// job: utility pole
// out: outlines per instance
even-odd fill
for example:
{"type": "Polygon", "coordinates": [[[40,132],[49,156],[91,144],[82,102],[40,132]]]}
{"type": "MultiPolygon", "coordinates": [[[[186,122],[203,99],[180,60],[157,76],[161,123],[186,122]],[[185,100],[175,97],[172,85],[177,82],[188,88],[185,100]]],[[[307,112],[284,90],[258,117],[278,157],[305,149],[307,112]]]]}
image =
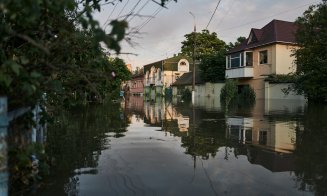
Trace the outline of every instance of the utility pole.
{"type": "Polygon", "coordinates": [[[195,56],[196,40],[196,27],[195,16],[192,12],[188,12],[193,16],[194,25],[193,40],[193,53],[192,57],[193,63],[193,74],[192,89],[192,103],[194,106],[195,98],[195,56]]]}

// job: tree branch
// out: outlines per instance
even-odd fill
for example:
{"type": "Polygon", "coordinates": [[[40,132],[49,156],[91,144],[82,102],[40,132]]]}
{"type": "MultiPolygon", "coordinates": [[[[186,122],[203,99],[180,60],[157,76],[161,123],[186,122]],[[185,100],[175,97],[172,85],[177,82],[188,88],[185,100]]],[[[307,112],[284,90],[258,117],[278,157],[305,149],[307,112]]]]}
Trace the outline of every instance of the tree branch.
{"type": "Polygon", "coordinates": [[[42,45],[38,43],[34,40],[28,36],[27,35],[14,33],[14,35],[30,43],[36,47],[42,50],[48,55],[50,54],[49,50],[45,47],[42,45]]]}

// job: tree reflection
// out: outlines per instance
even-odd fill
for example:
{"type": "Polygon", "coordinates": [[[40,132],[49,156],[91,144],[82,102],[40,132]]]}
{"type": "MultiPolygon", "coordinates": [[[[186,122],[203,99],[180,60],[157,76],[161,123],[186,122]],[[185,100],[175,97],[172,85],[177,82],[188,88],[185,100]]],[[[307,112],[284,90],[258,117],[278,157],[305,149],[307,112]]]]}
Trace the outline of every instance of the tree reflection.
{"type": "MultiPolygon", "coordinates": [[[[119,104],[114,104],[108,103],[103,105],[86,106],[65,111],[55,114],[55,123],[49,129],[48,133],[46,153],[51,157],[52,169],[52,174],[54,178],[62,182],[61,186],[65,186],[65,191],[69,189],[69,192],[73,192],[77,190],[71,190],[72,187],[79,187],[77,186],[71,186],[73,181],[75,182],[71,176],[74,172],[75,169],[88,168],[97,168],[99,157],[102,151],[110,147],[109,141],[108,137],[122,137],[126,131],[126,128],[128,124],[127,119],[121,110],[119,104]]],[[[89,174],[95,174],[98,172],[91,169],[94,172],[89,172],[89,174]]]]}
{"type": "Polygon", "coordinates": [[[177,124],[177,120],[173,121],[164,121],[163,129],[171,133],[176,136],[181,137],[182,146],[181,146],[185,148],[185,153],[194,156],[198,156],[205,160],[209,159],[211,155],[211,157],[215,157],[218,150],[221,147],[228,145],[228,141],[226,140],[225,133],[226,128],[225,123],[224,114],[221,112],[207,112],[203,109],[197,108],[193,110],[189,107],[176,107],[177,113],[181,114],[184,116],[188,116],[190,120],[190,127],[188,132],[181,132],[177,124]]]}
{"type": "Polygon", "coordinates": [[[296,179],[299,189],[303,190],[312,191],[317,195],[327,195],[327,138],[327,110],[326,106],[321,106],[309,105],[305,112],[304,121],[303,119],[304,127],[304,132],[297,132],[301,135],[299,135],[297,140],[295,153],[296,157],[296,169],[295,173],[297,178],[296,179]]]}

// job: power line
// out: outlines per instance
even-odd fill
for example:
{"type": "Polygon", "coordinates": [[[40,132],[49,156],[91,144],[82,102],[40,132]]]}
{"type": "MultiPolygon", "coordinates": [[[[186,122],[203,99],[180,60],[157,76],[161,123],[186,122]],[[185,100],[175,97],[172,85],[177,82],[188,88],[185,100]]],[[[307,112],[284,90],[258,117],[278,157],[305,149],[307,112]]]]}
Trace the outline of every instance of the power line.
{"type": "Polygon", "coordinates": [[[108,23],[110,19],[110,18],[115,10],[118,4],[119,3],[116,3],[112,11],[109,15],[103,26],[104,27],[106,28],[106,23],[108,23]]]}
{"type": "Polygon", "coordinates": [[[135,5],[131,10],[129,13],[129,15],[128,13],[124,19],[125,20],[131,15],[141,1],[142,0],[138,0],[138,1],[135,5]]]}
{"type": "Polygon", "coordinates": [[[214,14],[215,14],[218,7],[221,1],[222,0],[219,0],[215,9],[206,27],[206,29],[207,29],[209,25],[213,18],[214,14]]]}
{"type": "MultiPolygon", "coordinates": [[[[161,6],[151,15],[153,16],[151,16],[142,24],[140,26],[136,31],[138,32],[154,18],[155,18],[155,17],[163,8],[167,8],[162,6],[161,6]]],[[[168,5],[171,1],[171,0],[167,2],[166,6],[168,6],[168,5]]],[[[153,2],[155,2],[154,0],[153,2]]]]}
{"type": "Polygon", "coordinates": [[[229,14],[230,11],[236,1],[234,0],[228,10],[226,14],[225,13],[219,22],[217,26],[221,26],[220,25],[228,14],[229,14]]]}
{"type": "Polygon", "coordinates": [[[143,5],[136,13],[137,14],[135,14],[127,21],[129,22],[137,15],[141,12],[144,8],[151,0],[147,0],[143,5]]]}
{"type": "Polygon", "coordinates": [[[120,11],[117,17],[118,18],[125,8],[126,6],[129,2],[129,0],[127,0],[127,1],[123,7],[120,11]]]}
{"type": "Polygon", "coordinates": [[[138,27],[136,31],[138,32],[154,18],[163,8],[164,7],[160,7],[158,8],[157,8],[153,14],[152,13],[152,17],[151,15],[143,24],[141,24],[139,28],[138,27]]]}

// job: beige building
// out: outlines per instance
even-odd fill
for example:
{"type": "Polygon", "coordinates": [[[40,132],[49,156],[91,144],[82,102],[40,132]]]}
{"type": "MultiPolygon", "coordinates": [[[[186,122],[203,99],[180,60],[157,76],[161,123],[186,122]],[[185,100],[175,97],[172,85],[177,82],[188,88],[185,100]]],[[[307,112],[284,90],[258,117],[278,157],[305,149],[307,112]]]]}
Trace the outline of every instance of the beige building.
{"type": "Polygon", "coordinates": [[[294,34],[296,32],[297,26],[292,22],[273,20],[262,28],[260,29],[251,29],[249,36],[242,44],[230,50],[226,58],[226,78],[238,80],[239,89],[246,85],[250,86],[255,90],[257,99],[266,99],[271,97],[283,99],[303,99],[303,96],[297,96],[293,93],[286,97],[282,92],[281,89],[288,85],[283,84],[278,84],[270,85],[268,79],[267,81],[268,76],[277,75],[283,75],[295,72],[296,67],[293,63],[295,59],[292,55],[293,50],[297,47],[294,34]],[[280,88],[276,91],[276,85],[280,88]],[[275,87],[272,91],[269,87],[275,87]]]}
{"type": "Polygon", "coordinates": [[[148,98],[155,100],[159,96],[165,95],[167,93],[171,90],[171,85],[184,74],[191,71],[190,63],[192,63],[188,57],[182,55],[178,55],[173,57],[163,60],[151,63],[143,66],[144,70],[144,95],[148,98]]]}

